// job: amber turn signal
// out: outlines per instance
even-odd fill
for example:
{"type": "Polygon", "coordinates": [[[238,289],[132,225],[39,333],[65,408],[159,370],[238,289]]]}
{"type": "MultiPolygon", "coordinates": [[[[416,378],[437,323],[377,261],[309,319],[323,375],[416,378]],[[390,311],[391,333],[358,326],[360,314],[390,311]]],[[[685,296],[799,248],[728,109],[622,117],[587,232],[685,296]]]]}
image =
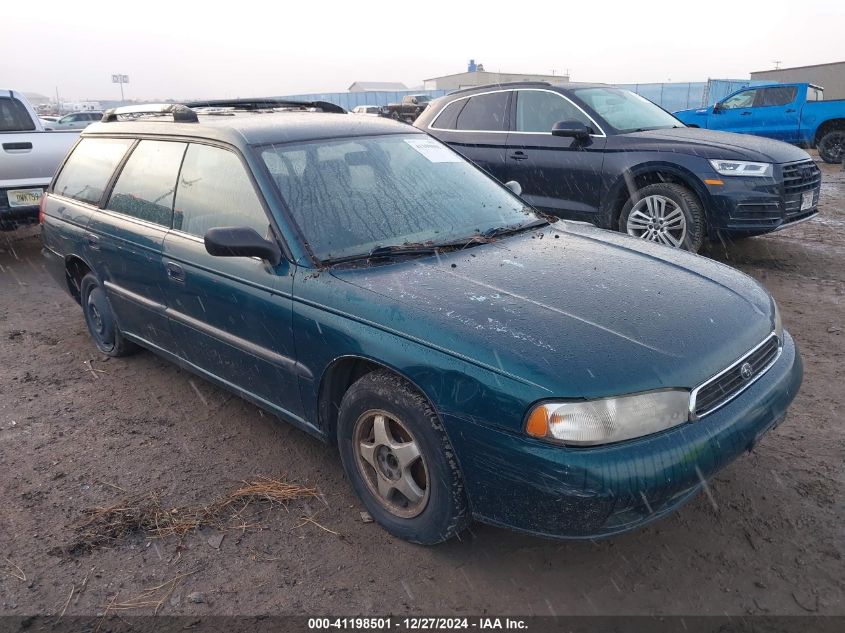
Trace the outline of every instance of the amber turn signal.
{"type": "Polygon", "coordinates": [[[545,407],[539,406],[533,410],[528,419],[526,426],[526,431],[529,435],[540,438],[543,438],[547,436],[549,430],[548,423],[548,413],[545,407]]]}

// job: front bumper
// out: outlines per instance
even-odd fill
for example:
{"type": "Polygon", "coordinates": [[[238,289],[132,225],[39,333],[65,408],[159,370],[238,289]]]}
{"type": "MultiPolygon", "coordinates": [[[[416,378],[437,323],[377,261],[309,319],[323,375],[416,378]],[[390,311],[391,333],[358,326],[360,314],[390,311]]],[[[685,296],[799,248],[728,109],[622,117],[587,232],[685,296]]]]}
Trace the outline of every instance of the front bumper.
{"type": "Polygon", "coordinates": [[[562,538],[598,538],[630,530],[669,514],[698,492],[705,480],[757,443],[761,436],[780,422],[799,389],[803,374],[801,360],[791,335],[784,333],[783,351],[777,362],[743,393],[713,413],[701,419],[661,433],[613,445],[590,448],[571,448],[556,446],[524,436],[493,429],[460,418],[444,416],[448,432],[460,462],[473,514],[480,521],[546,536],[562,538]]]}
{"type": "MultiPolygon", "coordinates": [[[[709,221],[712,237],[720,234],[724,235],[747,236],[765,234],[811,218],[817,214],[820,192],[821,172],[811,160],[795,163],[774,165],[774,178],[722,177],[723,185],[707,186],[710,196],[709,221]],[[805,199],[809,200],[811,206],[802,208],[805,199]]],[[[701,177],[713,178],[712,174],[701,177]]]]}

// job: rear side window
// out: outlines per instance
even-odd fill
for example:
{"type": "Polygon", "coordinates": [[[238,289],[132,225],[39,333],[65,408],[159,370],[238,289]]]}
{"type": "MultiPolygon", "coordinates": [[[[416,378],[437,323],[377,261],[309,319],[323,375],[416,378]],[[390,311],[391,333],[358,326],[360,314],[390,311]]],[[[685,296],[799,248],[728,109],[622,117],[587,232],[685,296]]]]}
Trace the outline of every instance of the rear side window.
{"type": "Polygon", "coordinates": [[[234,152],[215,147],[191,143],[188,148],[184,160],[176,193],[173,228],[197,236],[203,236],[208,229],[218,227],[251,227],[263,236],[267,235],[269,222],[249,177],[239,158],[234,152]]]}
{"type": "Polygon", "coordinates": [[[444,108],[436,118],[431,127],[437,129],[456,129],[458,115],[467,103],[469,99],[460,99],[451,103],[444,108]]]}
{"type": "Polygon", "coordinates": [[[519,90],[517,94],[515,132],[535,132],[550,133],[555,123],[562,121],[576,121],[592,127],[592,122],[574,105],[556,93],[536,90],[519,90]]]}
{"type": "Polygon", "coordinates": [[[187,143],[145,140],[140,142],[127,161],[115,185],[107,206],[109,210],[121,213],[170,228],[171,224],[174,195],[179,169],[187,143]]]}
{"type": "Polygon", "coordinates": [[[84,138],[80,141],[68,159],[57,179],[53,191],[57,194],[92,204],[99,203],[105,188],[117,166],[133,142],[131,139],[84,138]]]}
{"type": "Polygon", "coordinates": [[[779,87],[766,88],[758,91],[755,107],[776,106],[781,106],[789,104],[795,100],[797,89],[796,85],[779,87]]]}
{"type": "Polygon", "coordinates": [[[457,118],[457,129],[462,130],[495,131],[504,131],[506,127],[506,110],[509,92],[498,92],[479,95],[471,97],[460,113],[457,118]]]}
{"type": "Polygon", "coordinates": [[[35,129],[35,124],[25,107],[19,100],[7,97],[5,98],[0,98],[0,132],[30,131],[35,129]]]}

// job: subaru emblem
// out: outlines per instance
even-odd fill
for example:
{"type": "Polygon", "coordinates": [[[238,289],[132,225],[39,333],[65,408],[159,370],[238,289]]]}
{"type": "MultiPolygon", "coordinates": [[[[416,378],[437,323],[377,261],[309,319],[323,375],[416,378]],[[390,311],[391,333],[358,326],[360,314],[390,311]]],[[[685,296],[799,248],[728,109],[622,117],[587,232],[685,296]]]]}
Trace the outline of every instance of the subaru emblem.
{"type": "Polygon", "coordinates": [[[751,378],[753,374],[753,370],[751,364],[748,362],[746,362],[741,365],[740,372],[742,378],[747,381],[751,378]]]}

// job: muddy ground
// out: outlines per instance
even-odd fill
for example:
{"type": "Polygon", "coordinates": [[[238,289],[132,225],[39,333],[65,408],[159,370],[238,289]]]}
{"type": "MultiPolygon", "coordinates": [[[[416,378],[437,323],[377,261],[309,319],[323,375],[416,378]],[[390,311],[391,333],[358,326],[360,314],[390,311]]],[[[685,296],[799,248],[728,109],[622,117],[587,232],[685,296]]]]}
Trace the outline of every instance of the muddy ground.
{"type": "MultiPolygon", "coordinates": [[[[824,164],[820,218],[769,236],[711,249],[708,255],[736,266],[760,280],[775,296],[805,359],[805,381],[785,423],[711,481],[712,502],[703,494],[671,517],[640,531],[601,542],[554,542],[476,524],[459,539],[431,549],[410,545],[361,520],[361,507],[344,478],[336,451],[149,353],[106,361],[90,343],[79,307],[53,283],[42,267],[37,229],[0,234],[0,614],[94,614],[186,573],[158,609],[163,614],[432,614],[845,614],[845,475],[842,470],[845,447],[845,171],[824,164]],[[211,530],[163,540],[131,535],[109,548],[63,555],[85,508],[118,502],[125,494],[156,492],[166,507],[207,504],[258,474],[317,487],[325,500],[299,501],[249,520],[260,527],[227,531],[219,544],[211,530]],[[198,591],[203,602],[188,599],[198,591]]],[[[131,612],[153,613],[152,605],[131,612]]]]}

